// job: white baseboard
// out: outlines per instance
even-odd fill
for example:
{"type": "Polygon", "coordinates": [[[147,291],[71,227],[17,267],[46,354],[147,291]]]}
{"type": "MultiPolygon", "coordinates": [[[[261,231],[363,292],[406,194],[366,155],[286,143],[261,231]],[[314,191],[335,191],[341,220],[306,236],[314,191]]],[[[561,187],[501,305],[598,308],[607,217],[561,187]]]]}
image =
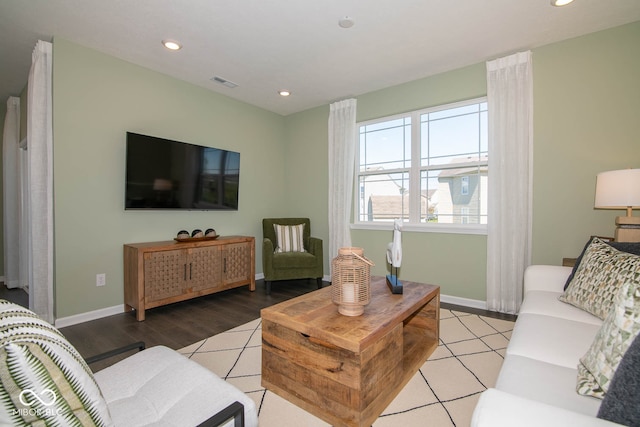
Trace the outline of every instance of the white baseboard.
{"type": "Polygon", "coordinates": [[[485,310],[487,306],[485,301],[471,299],[453,296],[445,295],[441,295],[441,302],[473,308],[485,310]]]}
{"type": "MultiPolygon", "coordinates": [[[[123,313],[125,309],[125,304],[114,306],[57,319],[55,321],[55,326],[61,328],[93,320],[95,320],[117,314],[123,313]]],[[[441,302],[473,308],[486,310],[486,302],[484,301],[446,295],[441,295],[441,302]]],[[[264,278],[263,272],[255,275],[257,281],[264,278]]],[[[324,276],[323,280],[328,282],[331,278],[328,276],[324,276]]]]}
{"type": "MultiPolygon", "coordinates": [[[[466,298],[446,295],[441,295],[441,301],[447,303],[466,307],[486,310],[486,301],[470,299],[466,298]]],[[[323,275],[323,281],[327,282],[331,282],[331,275],[323,275]]],[[[256,280],[260,279],[264,279],[264,273],[260,273],[256,275],[256,280]]]]}
{"type": "Polygon", "coordinates": [[[88,312],[61,318],[55,319],[55,327],[60,328],[70,326],[81,323],[106,317],[117,314],[123,313],[125,309],[124,304],[115,306],[104,308],[88,312]]]}

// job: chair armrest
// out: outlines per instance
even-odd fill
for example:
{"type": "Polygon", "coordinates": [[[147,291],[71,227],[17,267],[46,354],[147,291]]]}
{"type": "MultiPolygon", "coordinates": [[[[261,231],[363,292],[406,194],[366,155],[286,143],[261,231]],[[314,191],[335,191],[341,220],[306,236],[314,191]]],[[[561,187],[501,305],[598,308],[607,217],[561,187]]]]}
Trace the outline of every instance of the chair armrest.
{"type": "Polygon", "coordinates": [[[223,424],[232,419],[234,420],[234,427],[244,427],[245,424],[244,419],[244,406],[240,402],[236,401],[199,425],[198,427],[217,427],[223,424]]]}
{"type": "Polygon", "coordinates": [[[323,243],[321,239],[317,238],[311,237],[309,242],[310,246],[310,252],[317,258],[317,264],[318,274],[320,278],[323,274],[323,268],[324,264],[323,255],[323,243]]]}
{"type": "Polygon", "coordinates": [[[85,359],[86,363],[90,364],[124,353],[137,349],[141,351],[145,349],[145,343],[141,341],[133,343],[93,356],[85,359]]]}
{"type": "Polygon", "coordinates": [[[273,255],[275,249],[271,240],[267,238],[263,238],[262,251],[262,259],[263,273],[265,277],[265,280],[269,280],[274,276],[273,261],[273,255]]]}
{"type": "Polygon", "coordinates": [[[318,238],[312,237],[310,237],[309,242],[309,252],[315,256],[322,255],[323,246],[322,244],[322,240],[318,238]]]}

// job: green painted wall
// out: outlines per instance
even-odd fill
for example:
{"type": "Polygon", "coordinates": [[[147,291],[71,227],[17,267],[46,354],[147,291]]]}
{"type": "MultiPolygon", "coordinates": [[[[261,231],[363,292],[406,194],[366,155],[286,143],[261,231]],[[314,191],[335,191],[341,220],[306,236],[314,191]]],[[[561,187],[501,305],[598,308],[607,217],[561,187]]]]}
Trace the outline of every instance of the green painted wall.
{"type": "MultiPolygon", "coordinates": [[[[260,220],[264,216],[284,212],[286,164],[284,153],[285,126],[283,117],[92,50],[55,38],[54,43],[54,64],[53,75],[54,107],[55,272],[56,318],[123,304],[123,243],[171,240],[178,230],[213,227],[221,234],[262,235],[260,220]],[[124,210],[125,131],[130,131],[199,144],[232,149],[241,153],[240,206],[237,212],[145,212],[124,210]],[[106,273],[106,287],[95,287],[96,273],[106,273]]],[[[261,244],[256,244],[257,260],[261,260],[261,244]]]]}
{"type": "MultiPolygon", "coordinates": [[[[257,237],[257,272],[261,272],[261,217],[305,215],[312,219],[312,233],[328,242],[327,197],[327,125],[328,105],[283,117],[57,38],[54,42],[54,92],[56,284],[57,318],[122,304],[122,243],[171,239],[178,229],[213,226],[222,234],[249,234],[257,237]],[[124,135],[126,130],[241,151],[240,211],[236,212],[125,212],[123,208],[124,168],[124,135]],[[107,287],[95,287],[95,273],[107,273],[107,287]]],[[[599,171],[639,166],[640,102],[640,23],[633,24],[534,49],[534,263],[560,264],[562,256],[576,256],[590,234],[611,235],[616,211],[593,210],[594,177],[599,171]]],[[[485,300],[486,270],[486,236],[404,232],[402,277],[441,284],[443,294],[479,300],[485,300]]],[[[358,121],[485,95],[485,64],[481,63],[443,74],[358,96],[358,121]]],[[[375,262],[374,274],[385,273],[384,251],[392,236],[390,231],[352,230],[353,244],[365,248],[365,254],[375,262]]],[[[326,275],[330,260],[325,259],[326,275]]]]}
{"type": "Polygon", "coordinates": [[[286,135],[286,182],[287,212],[282,212],[282,216],[295,216],[309,217],[311,221],[311,231],[313,236],[323,239],[325,276],[329,275],[328,242],[329,231],[328,226],[328,120],[329,110],[328,106],[324,106],[286,117],[285,121],[286,135]]]}
{"type": "Polygon", "coordinates": [[[534,173],[533,262],[541,264],[559,264],[563,257],[577,257],[590,235],[613,236],[615,216],[624,215],[623,211],[593,209],[596,176],[598,172],[640,166],[640,22],[627,25],[539,48],[534,51],[534,173]]]}

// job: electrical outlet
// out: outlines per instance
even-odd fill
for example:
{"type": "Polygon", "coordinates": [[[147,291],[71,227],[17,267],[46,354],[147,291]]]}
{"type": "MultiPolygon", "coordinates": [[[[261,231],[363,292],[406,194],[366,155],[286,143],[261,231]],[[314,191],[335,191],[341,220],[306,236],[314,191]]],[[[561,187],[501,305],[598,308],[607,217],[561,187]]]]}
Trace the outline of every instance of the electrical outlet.
{"type": "Polygon", "coordinates": [[[101,273],[96,275],[96,286],[105,286],[106,284],[106,275],[105,273],[101,273]]]}

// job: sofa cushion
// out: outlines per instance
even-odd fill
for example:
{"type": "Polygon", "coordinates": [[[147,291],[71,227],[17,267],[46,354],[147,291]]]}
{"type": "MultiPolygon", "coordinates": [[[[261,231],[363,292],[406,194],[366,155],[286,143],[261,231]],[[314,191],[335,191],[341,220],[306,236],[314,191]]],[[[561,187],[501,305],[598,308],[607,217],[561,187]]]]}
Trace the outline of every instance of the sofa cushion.
{"type": "Polygon", "coordinates": [[[307,252],[302,253],[300,252],[287,252],[285,253],[275,253],[273,257],[273,266],[277,269],[305,269],[317,267],[317,258],[313,255],[307,252]]]}
{"type": "MultiPolygon", "coordinates": [[[[636,255],[640,255],[640,242],[622,242],[602,241],[620,251],[636,255]]],[[[577,269],[579,266],[586,250],[591,243],[593,239],[592,237],[585,245],[581,253],[576,260],[572,270],[566,281],[564,287],[565,291],[573,278],[577,269]]]]}
{"type": "Polygon", "coordinates": [[[527,399],[495,389],[490,388],[483,392],[474,411],[471,423],[471,427],[530,427],[553,426],[571,427],[575,426],[584,427],[612,427],[616,425],[609,422],[559,407],[527,399]]]}
{"type": "Polygon", "coordinates": [[[575,391],[575,384],[577,372],[576,367],[570,368],[552,364],[522,356],[512,355],[507,355],[501,368],[495,387],[500,390],[526,398],[560,407],[594,417],[597,413],[601,400],[592,397],[579,395],[575,391]]]}
{"type": "Polygon", "coordinates": [[[167,347],[155,346],[135,354],[95,374],[96,379],[100,386],[111,411],[114,424],[130,427],[151,426],[180,426],[197,425],[237,400],[245,406],[245,426],[250,427],[257,427],[257,413],[254,401],[246,395],[204,367],[167,347]]]}
{"type": "MultiPolygon", "coordinates": [[[[516,323],[508,346],[506,351],[507,355],[518,355],[569,368],[575,370],[579,360],[589,348],[601,325],[586,323],[544,315],[534,314],[520,314],[516,323]]],[[[572,393],[575,386],[575,378],[573,379],[572,393]]]]}
{"type": "Polygon", "coordinates": [[[519,311],[519,315],[526,314],[538,314],[591,324],[599,327],[602,323],[601,319],[581,309],[569,304],[559,301],[558,298],[563,292],[539,291],[528,291],[519,311]]]}
{"type": "Polygon", "coordinates": [[[90,369],[78,352],[55,327],[40,318],[33,312],[22,307],[0,299],[0,425],[22,425],[39,421],[48,425],[64,425],[102,426],[111,425],[111,418],[105,401],[90,369]]]}
{"type": "Polygon", "coordinates": [[[597,416],[600,418],[629,426],[640,426],[640,388],[640,335],[636,337],[622,359],[615,373],[600,407],[597,416]]]}
{"type": "Polygon", "coordinates": [[[603,398],[608,389],[615,372],[622,357],[640,331],[640,286],[636,284],[625,283],[616,296],[614,306],[604,322],[593,343],[578,365],[578,376],[577,389],[578,393],[603,398]]]}
{"type": "Polygon", "coordinates": [[[305,252],[304,245],[304,230],[305,224],[289,225],[274,224],[274,228],[276,235],[276,246],[275,253],[300,252],[305,252]]]}
{"type": "Polygon", "coordinates": [[[582,309],[602,319],[606,317],[610,310],[615,296],[624,282],[636,283],[640,282],[640,256],[619,251],[595,237],[586,251],[573,279],[566,290],[559,299],[582,309]]]}

